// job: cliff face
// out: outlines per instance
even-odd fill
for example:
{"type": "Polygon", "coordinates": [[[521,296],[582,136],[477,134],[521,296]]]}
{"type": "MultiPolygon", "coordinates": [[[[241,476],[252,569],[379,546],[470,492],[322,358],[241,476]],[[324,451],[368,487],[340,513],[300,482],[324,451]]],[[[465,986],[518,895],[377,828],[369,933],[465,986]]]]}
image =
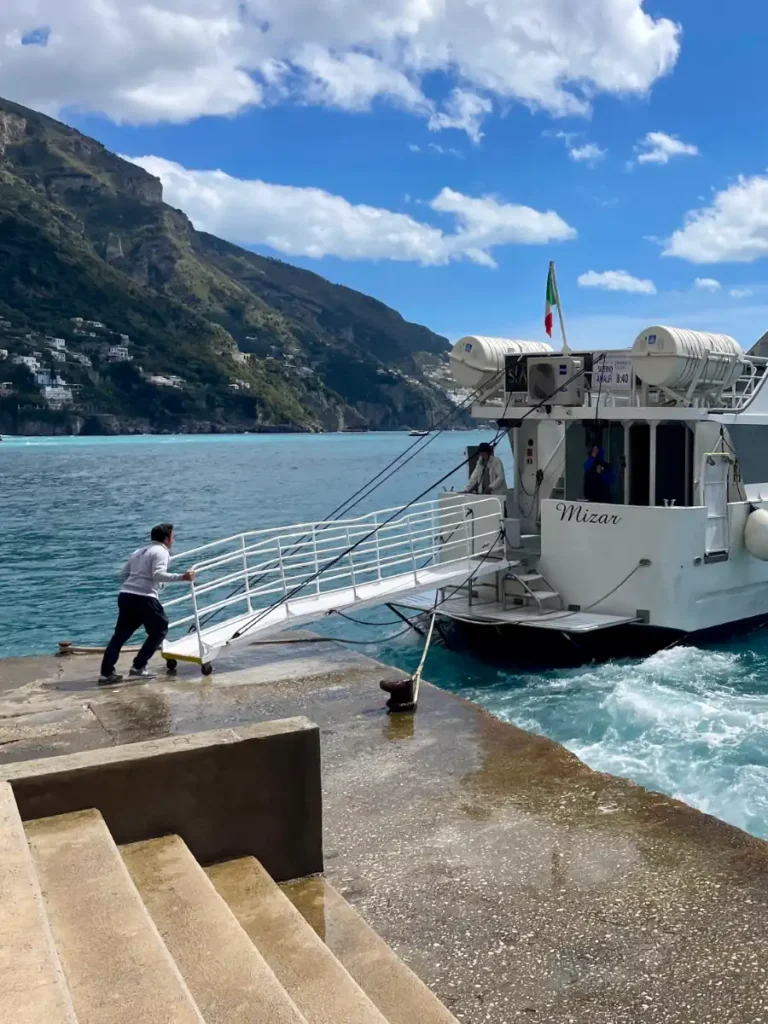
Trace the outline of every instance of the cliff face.
{"type": "MultiPolygon", "coordinates": [[[[446,361],[447,340],[410,323],[378,301],[277,260],[265,258],[196,230],[183,213],[164,204],[160,180],[107,150],[102,144],[38,113],[0,99],[0,315],[27,329],[63,333],[73,316],[100,321],[130,336],[142,368],[157,374],[177,373],[184,364],[190,386],[214,392],[204,411],[196,398],[177,418],[239,427],[280,425],[309,429],[335,429],[341,426],[385,428],[426,425],[449,407],[445,393],[429,379],[427,369],[446,361]],[[232,379],[242,380],[250,402],[232,394],[232,379]]],[[[98,372],[88,388],[91,414],[126,415],[125,381],[104,384],[98,372]]],[[[151,408],[146,421],[153,428],[151,408]]]]}

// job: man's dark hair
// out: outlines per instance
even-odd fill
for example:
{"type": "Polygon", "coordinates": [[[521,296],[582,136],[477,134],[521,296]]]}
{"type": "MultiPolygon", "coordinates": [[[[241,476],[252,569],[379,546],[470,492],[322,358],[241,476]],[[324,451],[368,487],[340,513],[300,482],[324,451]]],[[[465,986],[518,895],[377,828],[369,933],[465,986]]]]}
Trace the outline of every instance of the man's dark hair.
{"type": "Polygon", "coordinates": [[[478,447],[478,452],[493,452],[493,448],[490,444],[486,442],[481,442],[478,447]]]}
{"type": "Polygon", "coordinates": [[[174,530],[173,524],[167,523],[163,523],[152,528],[151,533],[151,541],[163,543],[170,538],[174,530]]]}

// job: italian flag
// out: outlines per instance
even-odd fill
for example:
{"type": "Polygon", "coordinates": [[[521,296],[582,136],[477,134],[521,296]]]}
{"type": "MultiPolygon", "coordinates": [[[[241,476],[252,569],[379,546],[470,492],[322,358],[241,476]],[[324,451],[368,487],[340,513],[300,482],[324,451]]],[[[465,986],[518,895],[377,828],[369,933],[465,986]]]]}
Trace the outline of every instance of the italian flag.
{"type": "Polygon", "coordinates": [[[553,315],[552,308],[558,305],[557,300],[557,295],[554,277],[554,268],[550,265],[546,289],[545,315],[544,322],[545,330],[550,337],[552,336],[553,320],[553,315]]]}

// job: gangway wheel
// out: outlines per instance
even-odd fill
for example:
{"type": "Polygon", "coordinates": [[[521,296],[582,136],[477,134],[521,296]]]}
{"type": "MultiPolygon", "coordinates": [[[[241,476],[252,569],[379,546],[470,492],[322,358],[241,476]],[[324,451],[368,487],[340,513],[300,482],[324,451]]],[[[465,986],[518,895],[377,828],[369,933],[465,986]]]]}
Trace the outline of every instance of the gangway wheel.
{"type": "Polygon", "coordinates": [[[166,670],[169,675],[177,674],[176,673],[178,666],[178,662],[173,659],[166,659],[166,670]]]}
{"type": "Polygon", "coordinates": [[[201,666],[201,671],[202,675],[207,677],[211,675],[213,671],[213,663],[203,663],[201,666]]]}

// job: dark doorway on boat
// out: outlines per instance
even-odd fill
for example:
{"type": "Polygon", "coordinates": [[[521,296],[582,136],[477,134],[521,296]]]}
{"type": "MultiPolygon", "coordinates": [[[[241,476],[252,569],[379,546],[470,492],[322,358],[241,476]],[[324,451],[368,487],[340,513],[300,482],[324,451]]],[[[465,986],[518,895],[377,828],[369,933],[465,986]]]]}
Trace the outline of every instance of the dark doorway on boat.
{"type": "Polygon", "coordinates": [[[630,426],[629,435],[629,445],[630,505],[645,506],[649,505],[650,489],[650,425],[646,423],[634,423],[630,426]]]}
{"type": "Polygon", "coordinates": [[[655,505],[673,504],[681,506],[691,505],[692,489],[693,433],[685,423],[660,423],[657,428],[655,489],[656,493],[655,505]]]}
{"type": "Polygon", "coordinates": [[[612,480],[610,502],[617,504],[624,504],[624,483],[625,449],[624,428],[622,423],[603,421],[583,421],[566,425],[565,496],[567,500],[585,501],[585,463],[594,446],[602,449],[605,461],[610,468],[612,480]]]}

